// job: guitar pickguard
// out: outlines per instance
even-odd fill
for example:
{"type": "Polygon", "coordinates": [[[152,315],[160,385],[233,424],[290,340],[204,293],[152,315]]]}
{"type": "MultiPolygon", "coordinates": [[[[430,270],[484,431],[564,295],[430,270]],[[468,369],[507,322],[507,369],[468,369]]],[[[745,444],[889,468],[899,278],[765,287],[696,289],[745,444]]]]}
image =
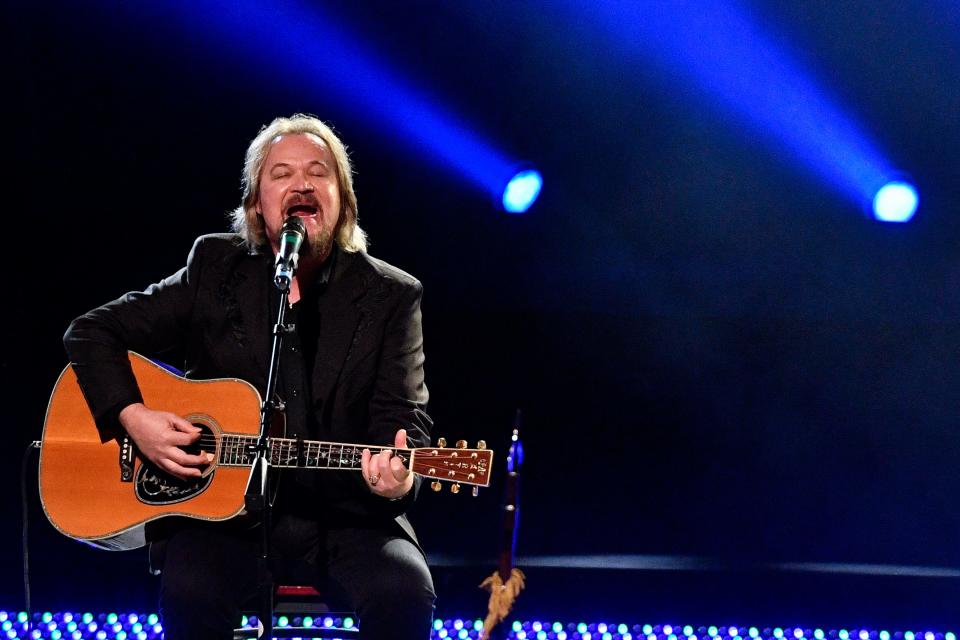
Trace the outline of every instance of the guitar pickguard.
{"type": "Polygon", "coordinates": [[[142,463],[138,469],[135,482],[135,494],[138,500],[148,505],[155,506],[175,504],[191,499],[204,492],[213,480],[214,473],[207,474],[200,478],[188,480],[181,480],[161,470],[149,463],[142,463]]]}

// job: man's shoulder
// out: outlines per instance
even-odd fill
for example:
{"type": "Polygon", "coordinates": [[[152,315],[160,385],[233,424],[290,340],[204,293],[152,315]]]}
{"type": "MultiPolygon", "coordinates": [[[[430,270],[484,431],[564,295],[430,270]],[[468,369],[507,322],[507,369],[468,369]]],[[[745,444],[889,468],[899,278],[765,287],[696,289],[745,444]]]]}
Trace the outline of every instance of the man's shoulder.
{"type": "Polygon", "coordinates": [[[206,265],[220,264],[232,269],[240,264],[249,261],[262,260],[262,254],[256,250],[251,250],[242,237],[233,233],[213,233],[199,236],[194,242],[188,262],[206,265]]]}
{"type": "Polygon", "coordinates": [[[250,253],[248,246],[241,236],[235,233],[213,233],[201,235],[194,241],[194,249],[202,248],[204,253],[219,254],[223,254],[250,253]]]}
{"type": "Polygon", "coordinates": [[[384,284],[401,288],[422,289],[422,284],[417,278],[405,271],[380,259],[374,257],[364,252],[348,254],[350,260],[370,276],[379,280],[384,284]]]}

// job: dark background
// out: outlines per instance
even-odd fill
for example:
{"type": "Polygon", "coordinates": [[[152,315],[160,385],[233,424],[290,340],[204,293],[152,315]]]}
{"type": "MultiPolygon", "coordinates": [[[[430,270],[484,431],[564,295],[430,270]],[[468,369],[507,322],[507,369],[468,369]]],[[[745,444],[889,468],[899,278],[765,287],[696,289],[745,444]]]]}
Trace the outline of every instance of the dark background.
{"type": "MultiPolygon", "coordinates": [[[[619,554],[697,559],[691,572],[536,569],[521,606],[549,615],[788,616],[897,624],[956,623],[960,576],[960,437],[956,425],[960,327],[960,66],[960,11],[949,2],[876,0],[869,2],[746,2],[752,16],[775,26],[811,71],[919,186],[922,210],[909,225],[881,225],[770,146],[760,133],[638,65],[626,65],[608,41],[586,39],[546,3],[367,2],[334,4],[327,9],[506,153],[533,162],[546,177],[543,196],[525,217],[497,213],[489,196],[351,113],[349,108],[266,82],[260,69],[244,71],[168,25],[132,20],[117,2],[12,4],[4,69],[6,117],[3,388],[11,446],[3,503],[7,526],[0,530],[0,607],[21,603],[17,496],[19,452],[40,435],[47,397],[65,361],[59,338],[73,316],[179,269],[195,235],[226,229],[225,213],[239,203],[242,154],[259,127],[274,117],[305,110],[332,122],[352,150],[362,225],[372,237],[371,252],[423,280],[427,373],[438,437],[484,439],[502,455],[516,408],[524,413],[523,519],[518,552],[525,557],[619,554]],[[883,565],[878,576],[836,573],[852,565],[883,565]],[[826,574],[779,566],[785,563],[828,563],[826,574]],[[940,569],[939,577],[899,577],[918,568],[940,569]]],[[[153,588],[140,553],[106,555],[61,538],[45,523],[30,487],[36,606],[153,607],[153,588]]],[[[425,547],[439,562],[440,606],[485,607],[475,585],[494,567],[500,483],[477,499],[426,493],[413,515],[425,547]]]]}

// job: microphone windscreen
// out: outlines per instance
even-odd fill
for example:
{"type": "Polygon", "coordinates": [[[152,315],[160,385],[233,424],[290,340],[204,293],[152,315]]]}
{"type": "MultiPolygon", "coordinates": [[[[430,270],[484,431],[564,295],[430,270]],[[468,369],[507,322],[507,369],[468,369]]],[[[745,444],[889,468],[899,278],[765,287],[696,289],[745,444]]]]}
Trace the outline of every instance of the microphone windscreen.
{"type": "Polygon", "coordinates": [[[300,248],[306,237],[306,230],[302,220],[295,216],[290,216],[283,224],[280,234],[280,256],[291,256],[299,252],[300,248]]]}
{"type": "Polygon", "coordinates": [[[281,230],[281,234],[289,232],[297,232],[304,236],[306,235],[305,227],[301,219],[296,216],[291,216],[286,219],[281,230]]]}

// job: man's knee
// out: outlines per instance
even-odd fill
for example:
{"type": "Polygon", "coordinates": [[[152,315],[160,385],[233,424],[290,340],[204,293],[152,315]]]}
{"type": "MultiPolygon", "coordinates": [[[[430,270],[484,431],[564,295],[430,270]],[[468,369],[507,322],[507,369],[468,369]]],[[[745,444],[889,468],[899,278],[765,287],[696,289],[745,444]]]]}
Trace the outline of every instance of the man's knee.
{"type": "Polygon", "coordinates": [[[357,603],[358,610],[371,609],[384,609],[397,612],[401,610],[432,613],[435,597],[435,592],[431,574],[418,549],[415,554],[411,553],[389,555],[377,566],[364,589],[363,602],[357,603]]]}

